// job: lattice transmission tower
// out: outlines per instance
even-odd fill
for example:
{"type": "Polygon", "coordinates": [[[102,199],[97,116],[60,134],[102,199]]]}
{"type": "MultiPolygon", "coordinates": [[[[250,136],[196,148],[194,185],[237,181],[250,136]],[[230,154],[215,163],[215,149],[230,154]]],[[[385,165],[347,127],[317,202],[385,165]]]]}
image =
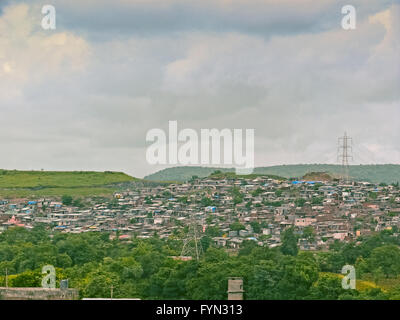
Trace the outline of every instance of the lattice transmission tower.
{"type": "Polygon", "coordinates": [[[352,151],[352,138],[348,136],[346,132],[345,131],[344,136],[338,138],[338,162],[341,163],[341,179],[346,182],[349,181],[349,159],[353,160],[352,151]]]}
{"type": "Polygon", "coordinates": [[[199,229],[201,228],[194,218],[193,214],[191,214],[189,226],[188,224],[188,232],[186,236],[183,240],[183,245],[180,257],[186,257],[190,256],[195,259],[198,260],[203,252],[201,242],[200,243],[201,238],[199,229]]]}

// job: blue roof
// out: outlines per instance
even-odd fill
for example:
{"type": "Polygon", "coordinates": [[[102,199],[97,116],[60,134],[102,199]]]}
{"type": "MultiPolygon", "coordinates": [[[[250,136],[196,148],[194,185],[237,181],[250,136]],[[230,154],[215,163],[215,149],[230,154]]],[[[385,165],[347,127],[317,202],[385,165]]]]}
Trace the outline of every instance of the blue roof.
{"type": "Polygon", "coordinates": [[[300,184],[304,182],[305,181],[292,181],[292,184],[300,184]]]}

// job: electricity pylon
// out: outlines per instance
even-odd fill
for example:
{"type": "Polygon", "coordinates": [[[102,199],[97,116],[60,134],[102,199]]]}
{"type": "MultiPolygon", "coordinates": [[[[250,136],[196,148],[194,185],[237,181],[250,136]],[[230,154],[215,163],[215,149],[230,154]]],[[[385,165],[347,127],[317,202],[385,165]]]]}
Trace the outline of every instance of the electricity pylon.
{"type": "Polygon", "coordinates": [[[203,251],[202,246],[200,242],[199,231],[198,229],[199,227],[194,218],[191,214],[190,221],[188,228],[188,232],[186,236],[183,241],[183,245],[181,253],[181,257],[190,256],[194,257],[198,261],[203,251]]]}
{"type": "Polygon", "coordinates": [[[347,133],[345,132],[343,137],[339,137],[338,142],[338,162],[341,163],[341,177],[346,183],[349,179],[349,159],[353,160],[352,151],[352,138],[347,136],[347,133]]]}

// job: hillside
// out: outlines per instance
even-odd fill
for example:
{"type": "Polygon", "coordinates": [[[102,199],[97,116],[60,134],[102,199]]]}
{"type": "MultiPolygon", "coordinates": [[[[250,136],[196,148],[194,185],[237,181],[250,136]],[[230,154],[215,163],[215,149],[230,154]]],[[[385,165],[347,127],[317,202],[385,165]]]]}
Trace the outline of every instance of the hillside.
{"type": "Polygon", "coordinates": [[[335,178],[333,176],[328,173],[324,172],[308,172],[310,173],[306,173],[302,178],[302,180],[309,181],[331,181],[335,178]]]}
{"type": "MultiPolygon", "coordinates": [[[[354,165],[350,166],[349,173],[352,178],[359,181],[367,181],[377,183],[395,183],[400,182],[400,165],[386,164],[384,165],[354,165]]],[[[315,172],[325,172],[330,174],[333,176],[337,176],[341,171],[341,165],[317,164],[299,164],[297,165],[285,165],[255,168],[254,173],[257,174],[265,174],[281,176],[287,178],[296,177],[300,178],[308,173],[315,172]]],[[[162,170],[145,177],[146,180],[166,181],[184,181],[188,180],[194,175],[201,177],[206,177],[216,170],[219,170],[223,172],[234,172],[233,168],[192,167],[191,167],[175,167],[162,170]]]]}
{"type": "Polygon", "coordinates": [[[120,172],[101,172],[79,171],[68,172],[58,171],[28,171],[6,170],[0,170],[0,198],[32,197],[49,196],[60,196],[64,195],[79,196],[104,195],[111,195],[116,189],[116,185],[120,183],[133,181],[137,179],[120,172]]]}
{"type": "MultiPolygon", "coordinates": [[[[250,179],[254,179],[260,176],[264,176],[265,175],[258,174],[253,173],[253,174],[242,175],[238,175],[234,172],[220,172],[216,171],[209,175],[210,180],[211,179],[219,180],[222,179],[235,179],[239,178],[250,179]]],[[[286,178],[280,176],[274,175],[266,175],[268,177],[272,179],[279,180],[286,180],[286,178]]]]}
{"type": "Polygon", "coordinates": [[[201,178],[206,177],[213,173],[213,172],[218,170],[222,172],[234,172],[234,169],[230,168],[224,168],[202,167],[198,167],[192,166],[184,167],[180,166],[182,167],[177,167],[167,168],[159,171],[155,173],[144,177],[145,180],[158,181],[186,181],[192,178],[192,176],[197,176],[201,178]]]}

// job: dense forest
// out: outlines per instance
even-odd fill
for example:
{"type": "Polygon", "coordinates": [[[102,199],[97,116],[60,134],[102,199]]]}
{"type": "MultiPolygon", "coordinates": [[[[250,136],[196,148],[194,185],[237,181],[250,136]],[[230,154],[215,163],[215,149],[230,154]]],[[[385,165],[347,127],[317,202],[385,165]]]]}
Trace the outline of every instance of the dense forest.
{"type": "Polygon", "coordinates": [[[41,269],[44,265],[51,264],[56,267],[57,283],[62,279],[69,279],[69,286],[80,290],[80,297],[98,297],[109,298],[111,286],[114,298],[167,299],[227,299],[227,281],[229,277],[243,277],[245,294],[246,299],[400,299],[400,238],[396,230],[386,231],[364,238],[359,238],[357,243],[334,243],[328,252],[303,252],[298,250],[296,236],[292,229],[287,229],[282,236],[283,241],[282,246],[276,248],[260,247],[253,240],[245,241],[239,251],[234,253],[212,246],[210,236],[205,236],[200,240],[204,253],[199,260],[181,261],[170,257],[179,255],[181,248],[181,241],[171,238],[162,240],[156,236],[148,239],[119,240],[118,234],[111,238],[109,233],[91,232],[77,234],[53,233],[39,226],[31,230],[16,227],[4,231],[0,236],[0,286],[5,286],[5,273],[7,269],[8,276],[8,285],[12,287],[40,287],[42,278],[41,269]],[[357,290],[342,290],[340,271],[345,264],[355,265],[357,275],[357,290]]]}

